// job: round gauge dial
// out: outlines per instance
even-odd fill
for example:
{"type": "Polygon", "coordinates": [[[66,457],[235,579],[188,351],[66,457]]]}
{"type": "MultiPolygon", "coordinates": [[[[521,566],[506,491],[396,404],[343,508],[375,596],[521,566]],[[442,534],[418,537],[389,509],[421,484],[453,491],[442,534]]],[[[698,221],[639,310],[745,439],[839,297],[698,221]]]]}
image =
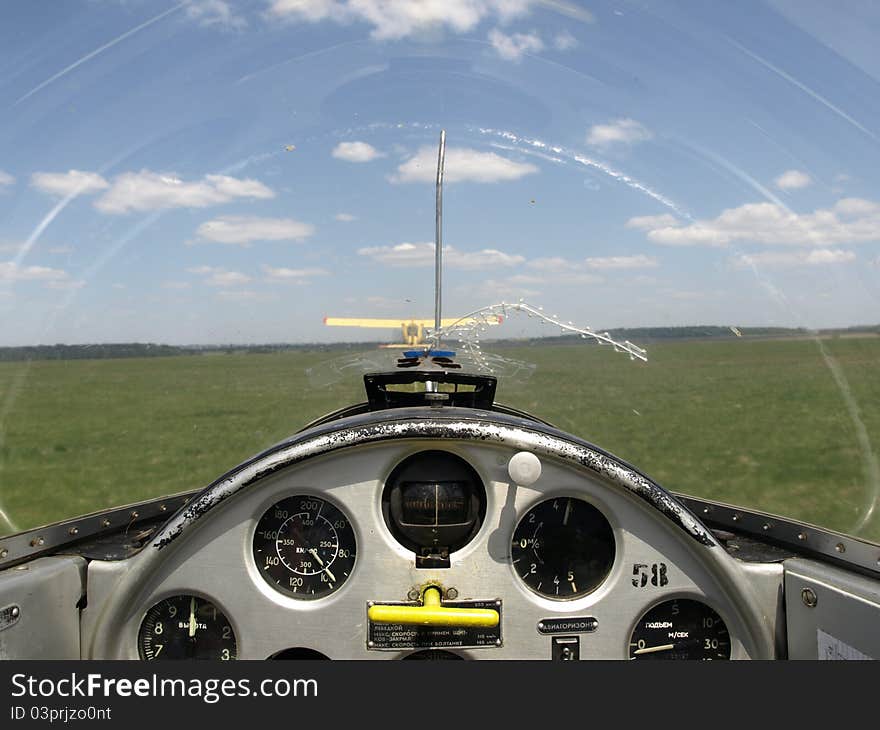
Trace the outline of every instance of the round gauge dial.
{"type": "Polygon", "coordinates": [[[162,600],[150,608],[142,621],[138,636],[138,647],[141,658],[146,660],[167,659],[234,660],[237,656],[236,638],[229,620],[212,602],[194,595],[177,595],[162,600]]]}
{"type": "Polygon", "coordinates": [[[261,575],[273,588],[293,597],[306,600],[324,597],[339,589],[349,576],[356,560],[356,545],[354,533],[349,520],[336,506],[325,500],[309,495],[298,495],[281,500],[264,513],[257,526],[253,542],[254,559],[261,575]]]}
{"type": "Polygon", "coordinates": [[[615,558],[615,542],[611,526],[602,513],[592,505],[578,498],[560,497],[541,502],[528,511],[518,524],[512,539],[511,554],[514,569],[529,588],[543,596],[558,600],[573,599],[590,593],[602,583],[610,571],[615,558]]]}
{"type": "Polygon", "coordinates": [[[629,655],[631,659],[647,659],[730,660],[731,644],[726,624],[713,609],[700,601],[689,599],[676,599],[661,603],[644,614],[635,626],[629,645],[629,655]]]}

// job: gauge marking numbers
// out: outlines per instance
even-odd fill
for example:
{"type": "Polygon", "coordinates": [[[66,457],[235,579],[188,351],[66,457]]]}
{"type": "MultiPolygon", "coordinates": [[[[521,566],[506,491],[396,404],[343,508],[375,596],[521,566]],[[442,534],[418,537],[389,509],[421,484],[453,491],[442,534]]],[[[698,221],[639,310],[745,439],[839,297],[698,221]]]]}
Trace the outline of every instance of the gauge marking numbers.
{"type": "Polygon", "coordinates": [[[512,566],[519,577],[532,591],[554,600],[573,599],[590,593],[604,581],[612,567],[616,550],[613,530],[605,517],[597,508],[585,501],[574,497],[557,497],[538,503],[525,514],[514,531],[511,547],[512,566]]]}
{"type": "Polygon", "coordinates": [[[212,602],[194,595],[175,595],[167,598],[153,605],[144,616],[138,634],[138,647],[141,658],[147,660],[176,659],[233,660],[237,658],[237,646],[235,634],[228,619],[212,602]]]}
{"type": "Polygon", "coordinates": [[[280,592],[298,599],[311,600],[324,597],[338,590],[351,574],[356,558],[356,541],[350,522],[340,509],[326,500],[309,495],[297,495],[285,499],[270,507],[260,519],[253,540],[253,555],[259,573],[268,584],[280,592]]]}
{"type": "Polygon", "coordinates": [[[644,660],[680,659],[697,660],[729,660],[731,652],[731,643],[728,630],[723,620],[711,607],[698,600],[681,598],[663,602],[650,609],[637,622],[629,643],[629,658],[644,660]]]}

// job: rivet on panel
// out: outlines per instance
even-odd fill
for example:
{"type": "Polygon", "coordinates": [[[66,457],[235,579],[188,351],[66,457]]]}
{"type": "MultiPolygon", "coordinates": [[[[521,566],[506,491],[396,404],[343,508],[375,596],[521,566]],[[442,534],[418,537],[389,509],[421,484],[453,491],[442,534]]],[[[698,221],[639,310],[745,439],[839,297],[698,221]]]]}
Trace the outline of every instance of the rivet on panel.
{"type": "Polygon", "coordinates": [[[811,608],[815,607],[818,602],[818,598],[815,592],[811,588],[807,587],[802,590],[801,595],[803,603],[807,606],[811,608]]]}

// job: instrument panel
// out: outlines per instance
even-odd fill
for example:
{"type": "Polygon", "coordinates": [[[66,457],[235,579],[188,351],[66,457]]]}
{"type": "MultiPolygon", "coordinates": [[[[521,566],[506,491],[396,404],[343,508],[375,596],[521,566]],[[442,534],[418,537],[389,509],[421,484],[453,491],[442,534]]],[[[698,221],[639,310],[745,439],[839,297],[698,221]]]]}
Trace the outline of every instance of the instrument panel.
{"type": "Polygon", "coordinates": [[[511,466],[524,449],[502,444],[415,439],[365,445],[315,457],[268,474],[213,507],[196,529],[169,545],[116,618],[95,625],[92,646],[95,657],[158,659],[186,658],[473,659],[735,659],[764,656],[770,651],[749,621],[748,577],[722,547],[702,544],[643,499],[569,463],[541,454],[539,474],[528,486],[514,481],[511,466]]]}

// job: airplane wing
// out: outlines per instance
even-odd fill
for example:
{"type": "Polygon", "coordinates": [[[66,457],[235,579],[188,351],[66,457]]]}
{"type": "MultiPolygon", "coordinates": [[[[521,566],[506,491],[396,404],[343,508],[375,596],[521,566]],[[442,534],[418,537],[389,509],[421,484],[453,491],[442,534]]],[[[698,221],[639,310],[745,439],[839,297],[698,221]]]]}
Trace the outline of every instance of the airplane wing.
{"type": "MultiPolygon", "coordinates": [[[[393,319],[371,318],[325,317],[324,324],[328,326],[338,326],[372,328],[395,328],[412,324],[424,327],[433,327],[434,319],[393,319]]],[[[473,318],[443,318],[440,325],[446,327],[457,323],[463,325],[474,323],[473,318]]],[[[485,323],[492,325],[501,324],[502,317],[492,315],[485,323]]]]}

